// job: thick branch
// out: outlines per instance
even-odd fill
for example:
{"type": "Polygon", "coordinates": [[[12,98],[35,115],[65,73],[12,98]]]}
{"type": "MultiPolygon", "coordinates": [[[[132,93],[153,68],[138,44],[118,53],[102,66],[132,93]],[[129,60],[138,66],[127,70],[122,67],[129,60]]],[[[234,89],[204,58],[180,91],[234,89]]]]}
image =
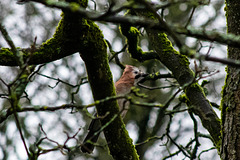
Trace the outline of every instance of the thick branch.
{"type": "Polygon", "coordinates": [[[153,46],[159,55],[161,62],[171,71],[178,82],[181,86],[185,88],[185,92],[190,102],[193,107],[194,113],[198,115],[200,118],[204,127],[208,130],[213,139],[215,145],[219,147],[220,137],[220,128],[221,128],[219,119],[208,100],[207,100],[203,91],[200,86],[196,83],[192,83],[194,79],[194,75],[193,71],[189,68],[189,64],[188,59],[184,56],[180,55],[172,46],[170,41],[169,41],[164,33],[156,33],[155,31],[149,30],[148,33],[150,38],[153,45],[153,46]]]}
{"type": "MultiPolygon", "coordinates": [[[[104,14],[100,13],[91,11],[87,11],[82,8],[78,6],[67,3],[61,2],[62,3],[57,2],[53,2],[49,3],[48,1],[36,0],[31,0],[45,5],[49,7],[57,8],[60,9],[80,15],[83,17],[96,21],[113,22],[111,23],[122,24],[126,24],[130,25],[135,26],[139,25],[140,26],[157,30],[162,31],[167,31],[169,30],[157,22],[153,20],[144,18],[143,17],[133,16],[127,16],[111,15],[101,16],[104,14]]],[[[231,34],[220,33],[215,31],[207,31],[204,29],[198,29],[191,27],[186,28],[182,27],[179,27],[179,25],[173,26],[175,25],[169,25],[170,29],[175,32],[181,34],[191,37],[195,37],[196,38],[213,42],[217,42],[222,44],[229,45],[235,47],[239,47],[240,45],[240,36],[238,36],[231,34]]]]}
{"type": "MultiPolygon", "coordinates": [[[[101,31],[96,24],[89,20],[85,19],[80,16],[73,14],[69,12],[64,12],[62,22],[62,33],[67,36],[65,38],[71,42],[73,41],[77,43],[72,44],[68,44],[70,47],[77,48],[77,51],[79,51],[81,56],[85,63],[88,75],[88,79],[92,90],[93,96],[95,101],[116,95],[115,89],[113,84],[112,75],[109,66],[107,55],[107,46],[101,31]]],[[[138,159],[138,156],[130,138],[123,122],[120,116],[118,116],[104,129],[104,133],[110,150],[111,155],[116,159],[138,159]]],[[[107,102],[96,105],[98,114],[100,116],[106,116],[101,120],[102,126],[103,126],[111,121],[119,112],[119,108],[116,100],[108,101],[107,102]]]]}
{"type": "MultiPolygon", "coordinates": [[[[68,39],[70,35],[66,35],[64,32],[64,27],[63,29],[64,23],[64,19],[63,17],[61,21],[60,21],[55,33],[52,38],[48,40],[39,47],[36,47],[36,49],[33,53],[31,49],[32,48],[20,49],[19,48],[19,52],[22,52],[24,61],[26,61],[31,54],[31,57],[27,64],[39,64],[51,62],[62,58],[66,56],[71,55],[77,51],[78,46],[74,44],[77,44],[76,38],[72,39],[68,39]]],[[[16,60],[15,56],[11,50],[7,48],[1,48],[0,53],[0,65],[9,66],[16,66],[19,64],[16,60]]],[[[84,44],[79,44],[82,45],[84,44]]]]}
{"type": "MultiPolygon", "coordinates": [[[[137,16],[121,16],[113,14],[107,14],[103,16],[103,14],[94,11],[87,11],[75,3],[57,2],[44,1],[36,0],[31,0],[37,2],[50,7],[61,9],[67,12],[70,12],[92,20],[97,21],[109,22],[117,24],[126,24],[134,26],[140,26],[160,31],[166,31],[170,30],[153,20],[137,16]]],[[[50,39],[37,48],[36,52],[32,53],[31,59],[28,64],[40,64],[54,61],[77,52],[76,45],[72,45],[76,43],[75,39],[66,39],[64,32],[61,33],[62,21],[61,21],[55,33],[54,37],[50,39]]],[[[171,31],[191,37],[195,37],[196,38],[213,42],[216,42],[234,47],[240,47],[240,36],[238,36],[231,34],[220,33],[215,31],[207,31],[204,29],[198,29],[191,27],[186,28],[172,25],[168,25],[171,31]]],[[[11,50],[7,48],[1,48],[0,53],[0,65],[9,66],[16,66],[18,65],[11,50]]],[[[143,54],[142,59],[147,59],[156,58],[153,51],[148,54],[143,54]]],[[[29,49],[19,49],[24,55],[25,60],[29,55],[29,49]]],[[[238,66],[238,62],[236,62],[232,65],[238,66]]],[[[224,64],[226,64],[224,59],[224,64]]],[[[219,62],[223,63],[222,61],[219,62]]]]}
{"type": "MultiPolygon", "coordinates": [[[[179,54],[173,47],[171,43],[167,37],[165,33],[154,31],[156,30],[147,29],[148,34],[152,45],[155,50],[159,60],[171,71],[173,75],[181,86],[185,89],[185,92],[193,108],[194,113],[198,115],[202,121],[203,126],[208,130],[211,135],[213,139],[214,144],[219,148],[220,136],[220,122],[218,117],[212,108],[211,104],[209,102],[206,98],[204,93],[201,87],[197,83],[193,83],[195,78],[193,71],[189,67],[189,62],[186,56],[179,54]]],[[[122,33],[126,36],[129,48],[129,52],[136,57],[141,57],[142,53],[140,46],[138,46],[138,36],[139,36],[137,28],[126,25],[121,25],[121,29],[122,33]]],[[[145,11],[143,14],[147,14],[145,11]]]]}

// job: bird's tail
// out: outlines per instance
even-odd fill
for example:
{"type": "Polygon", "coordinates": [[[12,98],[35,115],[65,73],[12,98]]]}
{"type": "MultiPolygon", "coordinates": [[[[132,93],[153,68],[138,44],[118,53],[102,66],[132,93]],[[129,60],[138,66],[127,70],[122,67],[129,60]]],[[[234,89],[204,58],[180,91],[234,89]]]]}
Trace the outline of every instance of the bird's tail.
{"type": "Polygon", "coordinates": [[[81,147],[81,151],[84,153],[89,153],[89,154],[93,152],[95,145],[94,145],[97,141],[100,134],[100,132],[98,132],[101,128],[101,124],[99,119],[93,119],[90,125],[88,131],[89,129],[89,131],[83,142],[83,143],[81,147]]]}

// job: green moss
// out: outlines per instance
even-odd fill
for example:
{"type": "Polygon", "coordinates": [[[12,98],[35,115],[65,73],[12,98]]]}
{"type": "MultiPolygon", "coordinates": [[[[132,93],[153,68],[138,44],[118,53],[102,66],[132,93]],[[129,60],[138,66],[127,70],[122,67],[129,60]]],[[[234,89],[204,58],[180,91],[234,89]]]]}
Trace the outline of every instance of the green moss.
{"type": "MultiPolygon", "coordinates": [[[[218,152],[219,153],[220,153],[220,149],[222,144],[222,140],[220,135],[219,137],[219,141],[215,142],[214,144],[218,152]]],[[[218,136],[220,134],[215,135],[218,136]]],[[[221,132],[222,132],[222,131],[221,130],[221,132]]],[[[222,136],[222,133],[221,134],[222,136]]]]}
{"type": "Polygon", "coordinates": [[[138,55],[139,52],[141,56],[141,48],[139,47],[138,46],[139,37],[138,39],[139,34],[138,30],[134,27],[122,27],[124,26],[121,27],[123,35],[126,36],[127,40],[128,48],[129,53],[131,53],[133,57],[139,57],[135,55],[138,55]]]}
{"type": "Polygon", "coordinates": [[[71,11],[76,12],[80,7],[81,6],[77,3],[74,2],[70,3],[71,9],[71,11]]]}
{"type": "Polygon", "coordinates": [[[187,104],[191,104],[189,102],[189,100],[186,95],[187,94],[181,94],[178,99],[179,99],[179,101],[187,104]]]}
{"type": "Polygon", "coordinates": [[[120,30],[123,35],[127,38],[128,50],[128,51],[131,55],[133,59],[134,58],[141,62],[146,61],[144,60],[154,59],[158,58],[158,57],[155,52],[151,51],[147,52],[143,52],[143,51],[139,45],[139,39],[140,35],[141,35],[139,31],[136,27],[130,26],[126,24],[121,24],[120,26],[120,30]]]}
{"type": "Polygon", "coordinates": [[[149,76],[153,79],[155,76],[159,76],[160,74],[160,72],[156,72],[154,76],[154,74],[152,74],[149,76]]]}
{"type": "Polygon", "coordinates": [[[1,48],[0,54],[0,58],[3,63],[11,62],[14,58],[14,54],[12,52],[9,48],[1,48]]]}
{"type": "MultiPolygon", "coordinates": [[[[92,91],[96,103],[101,99],[112,96],[115,96],[116,94],[110,69],[108,61],[107,50],[107,46],[102,33],[98,26],[90,20],[85,19],[79,16],[74,16],[70,12],[65,12],[62,16],[62,18],[60,22],[53,37],[41,45],[40,49],[34,54],[33,59],[35,62],[40,61],[37,59],[47,59],[47,61],[59,58],[76,52],[80,52],[80,54],[85,63],[88,75],[88,78],[92,91]]],[[[138,157],[135,149],[120,116],[116,117],[119,112],[118,104],[116,100],[112,101],[108,101],[104,103],[100,103],[96,105],[99,116],[104,116],[104,119],[100,119],[103,125],[108,124],[110,125],[104,130],[106,137],[110,142],[109,147],[110,145],[111,154],[117,158],[125,156],[125,159],[131,155],[132,155],[132,159],[138,159],[138,157]],[[113,148],[111,147],[118,147],[117,151],[113,148]],[[114,122],[110,123],[112,120],[115,116],[114,122]],[[116,137],[120,137],[121,141],[119,141],[116,137]],[[124,143],[126,139],[128,144],[124,143]],[[123,153],[127,155],[122,156],[123,153]]],[[[77,1],[81,6],[87,5],[87,0],[77,1]]],[[[132,29],[134,35],[138,34],[138,30],[132,29]]],[[[73,7],[77,8],[77,5],[73,4],[73,7]]],[[[72,2],[71,0],[68,1],[72,2]]]]}
{"type": "Polygon", "coordinates": [[[186,66],[188,67],[190,63],[188,59],[185,55],[183,55],[176,51],[172,45],[171,41],[168,39],[166,34],[164,33],[159,33],[159,34],[158,38],[159,37],[162,50],[163,54],[166,56],[168,57],[166,58],[171,58],[173,55],[171,54],[176,54],[174,55],[180,57],[179,58],[179,60],[178,58],[179,62],[182,66],[186,66]]]}
{"type": "MultiPolygon", "coordinates": [[[[88,75],[88,79],[91,87],[95,102],[98,103],[100,99],[105,99],[106,97],[115,96],[116,94],[111,73],[108,62],[107,49],[107,45],[104,39],[102,32],[97,25],[93,22],[89,20],[79,18],[74,20],[72,18],[70,15],[65,14],[64,16],[65,20],[73,21],[73,25],[67,24],[63,24],[71,28],[71,32],[74,32],[74,38],[77,34],[76,42],[78,47],[77,50],[79,51],[82,58],[85,63],[88,75]]],[[[111,153],[115,158],[123,157],[123,155],[120,155],[126,153],[125,157],[129,157],[129,155],[137,155],[136,152],[130,154],[134,149],[133,144],[128,142],[132,142],[128,135],[122,120],[121,120],[120,116],[116,117],[119,112],[118,104],[116,100],[112,101],[103,102],[96,105],[99,116],[104,116],[104,119],[100,119],[103,126],[108,125],[104,130],[105,136],[107,139],[111,153]],[[125,148],[121,146],[127,146],[125,148]],[[126,145],[126,140],[128,141],[126,145]]]]}
{"type": "MultiPolygon", "coordinates": [[[[202,87],[196,82],[192,84],[188,87],[190,87],[196,91],[197,92],[205,93],[204,92],[204,91],[202,87]]],[[[205,94],[204,95],[205,97],[205,94]]]]}
{"type": "Polygon", "coordinates": [[[98,100],[96,101],[95,102],[96,105],[100,104],[100,101],[98,100]]]}
{"type": "Polygon", "coordinates": [[[159,57],[162,63],[166,66],[167,66],[170,71],[172,71],[173,74],[175,78],[176,78],[180,85],[184,87],[191,83],[193,83],[192,82],[194,78],[194,73],[189,67],[190,62],[186,56],[181,54],[175,50],[170,41],[165,33],[159,33],[156,35],[155,36],[156,33],[151,33],[155,35],[152,35],[151,36],[153,45],[155,46],[155,49],[159,55],[159,57]]]}
{"type": "Polygon", "coordinates": [[[87,8],[88,4],[88,0],[79,0],[77,1],[80,6],[84,8],[87,8]]]}
{"type": "Polygon", "coordinates": [[[227,79],[229,75],[228,71],[227,74],[225,78],[225,83],[222,87],[221,96],[222,97],[220,105],[221,115],[222,118],[224,116],[222,115],[223,113],[224,106],[223,108],[225,100],[224,98],[224,94],[225,96],[224,92],[227,86],[227,79]]]}
{"type": "MultiPolygon", "coordinates": [[[[158,54],[158,57],[151,56],[153,59],[153,57],[158,59],[159,58],[163,64],[165,64],[173,73],[176,79],[177,79],[181,86],[183,86],[187,85],[192,82],[194,77],[194,73],[189,67],[190,62],[186,56],[181,54],[174,49],[171,42],[167,37],[168,36],[164,33],[156,33],[155,31],[154,36],[157,34],[157,38],[151,41],[155,44],[153,45],[158,47],[154,50],[156,50],[158,54]]],[[[129,53],[131,53],[132,57],[140,61],[140,62],[146,60],[144,59],[148,59],[146,55],[149,55],[149,51],[148,53],[142,51],[141,47],[139,45],[138,46],[140,33],[137,28],[124,24],[123,23],[120,27],[122,33],[127,39],[128,49],[129,53]]]]}
{"type": "Polygon", "coordinates": [[[66,0],[66,2],[73,3],[75,3],[79,5],[84,8],[86,8],[88,5],[88,0],[66,0]]]}

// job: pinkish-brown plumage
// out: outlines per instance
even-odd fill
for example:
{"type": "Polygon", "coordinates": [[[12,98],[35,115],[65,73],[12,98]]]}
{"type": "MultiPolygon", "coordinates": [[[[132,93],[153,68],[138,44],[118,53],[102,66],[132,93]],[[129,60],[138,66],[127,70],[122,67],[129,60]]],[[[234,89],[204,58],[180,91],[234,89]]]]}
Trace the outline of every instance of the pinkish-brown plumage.
{"type": "MultiPolygon", "coordinates": [[[[126,65],[126,69],[125,67],[123,74],[120,78],[115,84],[116,92],[117,95],[125,95],[129,93],[130,93],[131,89],[135,84],[136,79],[135,78],[137,74],[141,73],[141,71],[137,68],[133,66],[129,65],[126,65]]],[[[119,107],[121,112],[121,116],[124,118],[129,108],[129,102],[125,102],[127,101],[124,99],[119,99],[118,102],[119,107]]]]}
{"type": "MultiPolygon", "coordinates": [[[[132,87],[137,84],[137,82],[147,75],[143,73],[136,67],[130,65],[126,65],[126,66],[122,75],[119,80],[115,83],[116,93],[118,95],[125,95],[131,92],[131,87],[132,87]]],[[[81,148],[82,152],[86,153],[92,153],[94,146],[92,143],[88,143],[85,141],[90,140],[94,143],[96,143],[99,135],[100,133],[94,136],[94,133],[98,131],[101,128],[100,121],[99,119],[93,119],[89,127],[89,131],[85,139],[81,148]]],[[[121,112],[121,116],[124,118],[129,108],[129,102],[125,102],[127,101],[124,99],[119,99],[118,102],[119,107],[121,112]]]]}

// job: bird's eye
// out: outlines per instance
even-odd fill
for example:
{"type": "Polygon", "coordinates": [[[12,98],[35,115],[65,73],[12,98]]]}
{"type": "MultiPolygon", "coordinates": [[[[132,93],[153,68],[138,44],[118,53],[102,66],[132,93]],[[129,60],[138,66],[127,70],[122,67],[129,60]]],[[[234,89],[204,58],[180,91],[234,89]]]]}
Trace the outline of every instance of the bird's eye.
{"type": "Polygon", "coordinates": [[[134,71],[135,74],[138,74],[138,71],[134,71]]]}

